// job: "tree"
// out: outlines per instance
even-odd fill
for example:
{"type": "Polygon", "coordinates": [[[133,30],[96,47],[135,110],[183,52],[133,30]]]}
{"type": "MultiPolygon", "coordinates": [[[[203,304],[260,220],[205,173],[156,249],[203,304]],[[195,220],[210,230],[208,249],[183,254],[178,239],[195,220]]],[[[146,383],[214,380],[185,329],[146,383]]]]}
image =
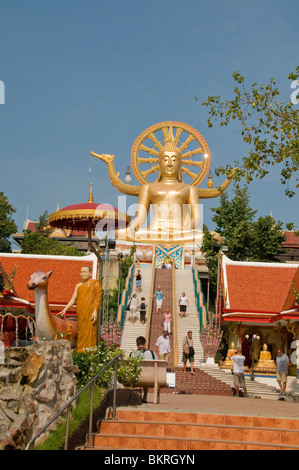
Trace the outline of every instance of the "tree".
{"type": "Polygon", "coordinates": [[[252,224],[257,211],[252,209],[249,204],[250,202],[250,197],[247,186],[242,189],[238,187],[234,190],[235,196],[229,201],[228,196],[225,192],[220,197],[220,206],[211,210],[216,214],[211,218],[216,224],[216,232],[223,236],[224,244],[229,246],[229,250],[230,258],[236,260],[243,260],[248,258],[252,241],[252,224]]]}
{"type": "Polygon", "coordinates": [[[3,192],[0,192],[0,252],[11,252],[11,245],[9,239],[10,236],[17,231],[17,227],[11,216],[17,211],[13,207],[8,201],[7,197],[5,196],[3,192]]]}
{"type": "Polygon", "coordinates": [[[216,239],[205,224],[203,224],[203,241],[201,247],[202,252],[203,250],[206,265],[208,268],[210,281],[211,291],[215,293],[217,289],[217,279],[218,259],[214,251],[214,246],[218,243],[216,239]]]}
{"type": "Polygon", "coordinates": [[[27,230],[24,231],[24,239],[21,244],[22,248],[22,253],[27,254],[38,254],[74,256],[81,256],[82,254],[79,250],[70,243],[66,245],[62,245],[58,240],[55,240],[49,237],[50,231],[48,223],[48,214],[46,210],[39,218],[39,222],[36,226],[36,231],[34,232],[27,230]]]}
{"type": "MultiPolygon", "coordinates": [[[[250,207],[250,198],[247,187],[240,189],[238,186],[234,191],[235,195],[230,201],[227,194],[223,193],[220,198],[220,206],[211,210],[216,214],[211,218],[216,224],[216,230],[223,238],[221,245],[227,245],[229,249],[228,255],[230,259],[238,261],[243,261],[280,262],[279,256],[287,251],[281,246],[286,238],[280,221],[276,222],[271,215],[254,219],[257,212],[250,207]]],[[[205,225],[203,229],[204,236],[201,248],[205,255],[206,264],[209,270],[212,293],[216,294],[216,288],[218,261],[217,251],[213,249],[215,244],[219,244],[205,225]]]]}
{"type": "MultiPolygon", "coordinates": [[[[226,126],[233,120],[237,120],[241,125],[241,134],[244,141],[250,147],[248,153],[242,157],[242,163],[236,161],[234,167],[238,168],[233,172],[233,167],[229,165],[217,169],[216,174],[224,173],[238,181],[244,176],[249,184],[255,177],[261,179],[268,175],[270,165],[282,164],[281,183],[286,185],[285,195],[292,197],[296,192],[288,187],[292,177],[295,181],[296,188],[299,188],[299,120],[298,105],[298,95],[295,90],[292,94],[292,99],[285,103],[277,100],[279,93],[274,79],[270,78],[270,83],[266,85],[254,83],[249,91],[244,84],[245,78],[238,72],[234,72],[233,77],[235,81],[234,98],[227,100],[222,100],[220,96],[210,96],[201,104],[209,109],[208,126],[213,127],[213,121],[220,119],[220,126],[226,126]]],[[[299,83],[299,65],[294,72],[288,75],[288,79],[292,80],[291,86],[299,83]]]]}
{"type": "Polygon", "coordinates": [[[253,230],[251,246],[251,253],[250,258],[252,261],[275,262],[279,262],[278,256],[285,253],[286,251],[282,246],[284,241],[286,240],[286,237],[282,230],[282,222],[279,221],[275,223],[273,218],[270,214],[269,216],[261,217],[256,221],[252,225],[253,230]]]}

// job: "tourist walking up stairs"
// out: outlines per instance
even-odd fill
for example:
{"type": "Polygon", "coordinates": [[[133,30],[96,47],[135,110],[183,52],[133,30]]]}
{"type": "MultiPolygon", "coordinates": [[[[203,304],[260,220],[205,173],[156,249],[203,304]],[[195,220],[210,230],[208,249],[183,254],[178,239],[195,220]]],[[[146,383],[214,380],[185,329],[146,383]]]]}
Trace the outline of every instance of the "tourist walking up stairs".
{"type": "Polygon", "coordinates": [[[203,350],[200,342],[199,333],[200,328],[199,319],[196,306],[193,282],[192,273],[192,269],[175,269],[176,279],[176,309],[178,333],[178,365],[183,367],[182,356],[183,348],[182,346],[183,340],[187,335],[188,331],[192,330],[192,335],[195,353],[194,362],[194,368],[199,367],[200,363],[204,360],[203,350]],[[178,300],[184,291],[189,301],[189,307],[187,307],[186,316],[180,317],[179,311],[178,300]]]}
{"type": "MultiPolygon", "coordinates": [[[[125,353],[125,357],[128,357],[131,352],[136,349],[136,338],[140,336],[146,336],[146,327],[149,302],[151,293],[150,293],[152,273],[152,266],[148,266],[139,268],[142,276],[142,285],[141,292],[138,292],[137,295],[140,305],[141,301],[141,297],[145,297],[145,300],[147,304],[147,310],[146,317],[144,325],[140,322],[140,314],[141,313],[137,312],[137,320],[132,324],[129,319],[130,315],[128,313],[124,325],[122,335],[121,343],[120,347],[125,353]]],[[[135,277],[133,282],[131,296],[138,291],[136,290],[135,277]]]]}

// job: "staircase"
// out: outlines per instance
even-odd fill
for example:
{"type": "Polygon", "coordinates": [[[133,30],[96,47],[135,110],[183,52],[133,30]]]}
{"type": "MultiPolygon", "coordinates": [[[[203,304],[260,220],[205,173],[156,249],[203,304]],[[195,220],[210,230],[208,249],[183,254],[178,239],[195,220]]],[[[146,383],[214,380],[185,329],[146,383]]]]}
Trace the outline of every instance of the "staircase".
{"type": "MultiPolygon", "coordinates": [[[[136,350],[136,338],[140,336],[146,336],[146,328],[147,314],[146,316],[146,320],[143,326],[140,321],[139,314],[137,314],[138,318],[133,325],[129,320],[129,314],[127,313],[127,317],[124,323],[122,334],[121,343],[120,347],[125,353],[125,357],[128,357],[131,351],[136,350]]],[[[140,303],[141,297],[145,297],[148,306],[151,301],[150,297],[152,294],[150,291],[151,286],[152,266],[139,268],[142,276],[142,292],[137,294],[140,303]]],[[[134,281],[132,291],[132,296],[136,291],[135,279],[134,281]]]]}
{"type": "MultiPolygon", "coordinates": [[[[155,293],[160,286],[164,297],[160,314],[157,314],[156,303],[156,298],[153,299],[152,315],[149,339],[149,349],[156,351],[156,342],[158,338],[162,333],[164,329],[163,320],[163,314],[165,313],[165,309],[168,307],[173,317],[172,296],[172,270],[168,269],[156,269],[155,278],[154,291],[155,293]]],[[[173,366],[173,354],[170,354],[168,366],[171,367],[173,366]]],[[[171,335],[170,340],[171,347],[173,348],[173,335],[171,335]]]]}
{"type": "Polygon", "coordinates": [[[191,269],[179,269],[175,270],[176,278],[176,303],[178,331],[178,366],[183,367],[182,358],[182,354],[183,350],[182,345],[184,337],[186,337],[188,331],[191,330],[195,352],[194,362],[194,366],[198,367],[204,359],[204,355],[199,336],[200,327],[198,314],[196,306],[192,274],[191,269]],[[179,311],[178,300],[182,293],[184,291],[189,301],[189,308],[187,308],[186,317],[180,318],[179,311]]]}
{"type": "MultiPolygon", "coordinates": [[[[269,399],[278,400],[279,396],[279,390],[272,386],[255,381],[251,381],[249,377],[245,377],[245,382],[248,394],[253,397],[259,397],[265,399],[269,399]]],[[[233,388],[234,386],[233,380],[233,376],[230,371],[228,372],[222,370],[217,367],[212,367],[203,363],[200,366],[200,370],[205,372],[211,376],[225,383],[229,386],[233,388]]]]}
{"type": "Polygon", "coordinates": [[[299,420],[284,419],[282,425],[282,419],[246,416],[207,414],[185,412],[142,410],[118,408],[115,420],[104,420],[98,423],[97,432],[92,435],[92,447],[85,447],[85,449],[101,450],[150,450],[277,450],[299,450],[299,420]]]}
{"type": "MultiPolygon", "coordinates": [[[[178,305],[177,304],[178,338],[178,363],[176,367],[173,363],[173,354],[170,354],[169,367],[176,375],[176,388],[161,389],[161,393],[180,393],[206,395],[215,395],[232,396],[233,380],[233,375],[218,368],[204,364],[204,356],[199,337],[199,320],[195,300],[192,275],[192,270],[175,270],[176,278],[176,303],[183,291],[189,299],[189,306],[186,317],[180,318],[178,305]],[[187,373],[183,374],[182,351],[182,345],[183,339],[189,330],[192,330],[195,353],[195,377],[190,374],[188,369],[189,363],[187,363],[187,373]]],[[[125,321],[122,335],[121,348],[125,353],[125,357],[129,356],[130,352],[136,349],[136,337],[141,336],[146,336],[146,322],[143,326],[138,318],[134,324],[127,320],[125,321]]],[[[162,312],[168,307],[173,314],[174,310],[172,304],[172,271],[165,269],[156,269],[154,292],[160,285],[165,298],[163,302],[162,312]]],[[[279,396],[278,389],[246,378],[246,387],[250,396],[277,400],[279,396]]],[[[156,307],[154,298],[149,343],[149,348],[155,352],[157,339],[163,332],[162,315],[156,315],[156,307]]],[[[150,291],[152,274],[152,266],[140,268],[142,276],[142,292],[138,294],[139,301],[143,295],[148,303],[152,302],[150,291]]],[[[132,294],[136,291],[134,282],[132,294]]],[[[171,336],[171,343],[173,348],[173,340],[171,336]]]]}

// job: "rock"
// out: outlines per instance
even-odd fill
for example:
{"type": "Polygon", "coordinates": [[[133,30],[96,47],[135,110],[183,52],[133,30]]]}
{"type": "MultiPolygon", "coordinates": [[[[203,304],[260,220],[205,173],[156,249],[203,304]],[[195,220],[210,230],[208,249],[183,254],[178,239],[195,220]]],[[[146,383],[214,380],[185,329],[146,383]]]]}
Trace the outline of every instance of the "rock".
{"type": "MultiPolygon", "coordinates": [[[[42,342],[22,348],[7,348],[7,356],[4,364],[0,364],[0,449],[23,449],[26,444],[62,407],[68,401],[75,395],[77,380],[73,372],[72,354],[69,341],[64,340],[52,341],[42,342]]],[[[39,441],[43,441],[49,430],[56,429],[57,423],[53,423],[47,432],[40,437],[39,441]]]]}
{"type": "Polygon", "coordinates": [[[42,356],[39,354],[34,353],[36,352],[32,352],[27,358],[23,364],[22,367],[22,375],[21,384],[32,384],[36,379],[43,364],[44,364],[44,360],[42,356]]]}

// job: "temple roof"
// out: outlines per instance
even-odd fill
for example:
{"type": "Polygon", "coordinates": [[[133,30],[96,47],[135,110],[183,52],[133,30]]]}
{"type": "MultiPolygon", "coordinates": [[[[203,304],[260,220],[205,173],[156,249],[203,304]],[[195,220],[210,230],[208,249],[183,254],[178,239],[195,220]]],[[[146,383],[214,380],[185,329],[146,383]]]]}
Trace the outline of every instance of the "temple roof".
{"type": "Polygon", "coordinates": [[[292,288],[299,292],[299,264],[272,263],[237,262],[231,260],[227,257],[223,256],[222,270],[223,276],[224,300],[223,313],[224,319],[232,319],[238,315],[248,318],[249,316],[262,319],[269,321],[278,315],[297,315],[299,320],[299,305],[296,305],[296,297],[292,288]]]}
{"type": "Polygon", "coordinates": [[[27,285],[31,275],[40,270],[47,272],[54,271],[49,281],[48,294],[50,307],[54,310],[59,311],[68,303],[72,296],[77,283],[81,282],[80,273],[81,267],[90,265],[93,275],[91,276],[95,279],[97,270],[97,259],[94,254],[76,257],[70,256],[31,255],[30,255],[0,253],[0,262],[7,275],[11,273],[16,265],[17,267],[13,283],[17,296],[29,302],[33,305],[35,304],[34,291],[28,290],[27,285]]]}

